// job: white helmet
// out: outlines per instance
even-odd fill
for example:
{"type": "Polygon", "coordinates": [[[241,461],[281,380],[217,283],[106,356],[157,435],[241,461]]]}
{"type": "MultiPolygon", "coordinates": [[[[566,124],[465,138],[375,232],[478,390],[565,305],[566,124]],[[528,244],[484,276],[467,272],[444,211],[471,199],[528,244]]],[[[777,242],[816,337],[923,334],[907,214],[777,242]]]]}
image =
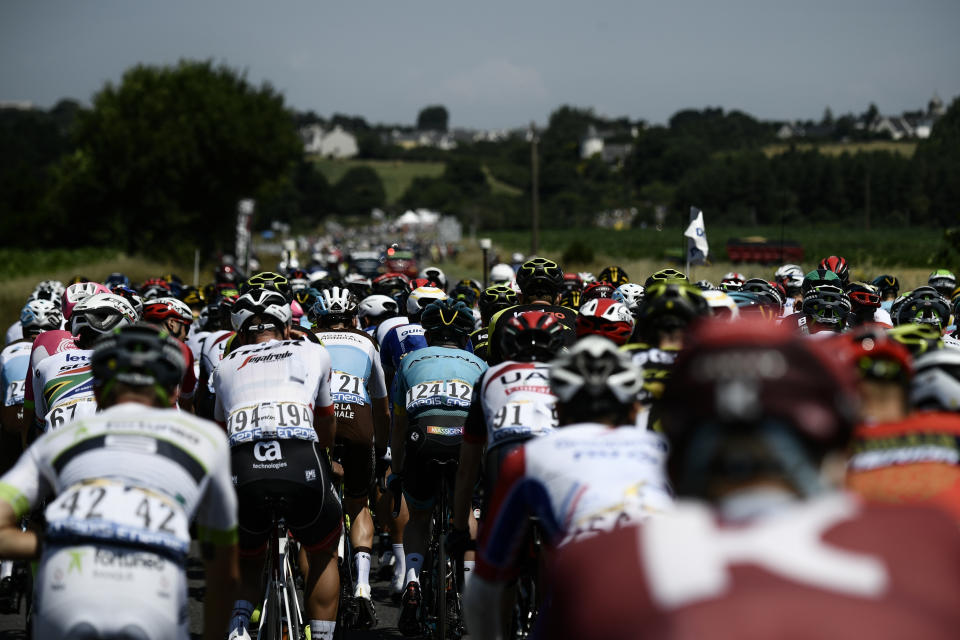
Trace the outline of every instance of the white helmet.
{"type": "Polygon", "coordinates": [[[515,276],[514,270],[510,265],[503,263],[498,263],[491,268],[490,273],[490,284],[498,284],[507,283],[513,281],[515,276]]]}
{"type": "Polygon", "coordinates": [[[82,300],[73,307],[71,317],[71,332],[77,336],[83,328],[89,328],[99,334],[106,334],[117,328],[135,323],[138,319],[137,314],[132,304],[121,296],[110,293],[97,293],[82,300]]]}
{"type": "Polygon", "coordinates": [[[635,283],[625,283],[617,288],[613,293],[612,298],[626,306],[633,315],[637,313],[639,304],[643,299],[645,293],[645,289],[642,285],[635,283]]]}
{"type": "Polygon", "coordinates": [[[64,319],[69,321],[76,305],[83,300],[95,294],[102,293],[110,293],[110,289],[100,283],[90,282],[74,283],[67,287],[62,294],[61,303],[61,309],[64,319]]]}
{"type": "Polygon", "coordinates": [[[926,353],[915,360],[915,374],[912,381],[910,399],[912,406],[922,410],[935,410],[960,412],[960,350],[948,348],[941,348],[926,353]]]}
{"type": "Polygon", "coordinates": [[[446,299],[447,295],[439,288],[428,286],[415,288],[409,295],[406,304],[406,309],[408,316],[419,316],[425,307],[432,302],[446,299]]]}
{"type": "Polygon", "coordinates": [[[701,292],[708,304],[714,317],[725,320],[732,321],[738,319],[740,315],[739,309],[733,299],[723,290],[705,290],[701,292]]]}
{"type": "Polygon", "coordinates": [[[396,301],[388,296],[379,294],[376,294],[365,297],[360,303],[358,309],[358,314],[361,319],[369,317],[374,318],[389,317],[393,317],[399,314],[399,306],[396,301]]]}
{"type": "Polygon", "coordinates": [[[27,302],[20,313],[20,323],[25,335],[50,330],[59,329],[62,322],[62,315],[58,306],[52,300],[36,299],[27,302]]]}
{"type": "Polygon", "coordinates": [[[436,283],[440,289],[445,291],[447,287],[447,279],[443,271],[437,267],[433,266],[429,266],[420,271],[419,277],[422,278],[428,279],[436,283]]]}
{"type": "Polygon", "coordinates": [[[335,286],[330,288],[322,290],[311,310],[311,319],[315,320],[326,316],[349,317],[356,315],[358,307],[355,295],[348,289],[335,286]]]}
{"type": "Polygon", "coordinates": [[[550,365],[550,387],[561,403],[582,405],[583,409],[592,405],[627,404],[636,401],[643,384],[643,373],[632,361],[627,353],[619,350],[611,340],[597,335],[587,335],[576,342],[567,353],[561,353],[550,365]]]}
{"type": "Polygon", "coordinates": [[[282,294],[266,289],[252,289],[238,298],[231,310],[231,323],[235,331],[240,331],[251,318],[258,315],[262,320],[266,317],[272,318],[282,327],[289,326],[292,320],[292,311],[290,305],[282,294]]]}
{"type": "Polygon", "coordinates": [[[143,308],[143,316],[145,320],[156,322],[161,322],[167,319],[173,319],[177,320],[189,326],[194,321],[192,311],[186,303],[172,296],[167,296],[147,301],[143,308]]]}

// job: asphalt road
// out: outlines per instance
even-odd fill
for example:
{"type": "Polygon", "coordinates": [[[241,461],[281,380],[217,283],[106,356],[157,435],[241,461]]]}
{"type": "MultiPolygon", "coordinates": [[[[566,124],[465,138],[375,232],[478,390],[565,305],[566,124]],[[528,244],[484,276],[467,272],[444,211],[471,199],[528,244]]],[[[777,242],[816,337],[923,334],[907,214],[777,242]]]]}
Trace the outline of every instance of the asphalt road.
{"type": "MultiPolygon", "coordinates": [[[[391,602],[389,583],[377,579],[376,558],[371,573],[371,586],[378,619],[378,623],[375,628],[369,631],[348,631],[344,637],[359,640],[382,640],[404,638],[396,629],[400,606],[391,602]]],[[[202,564],[195,556],[191,556],[188,565],[189,593],[189,603],[191,638],[199,639],[202,628],[202,602],[205,588],[204,584],[202,564]]],[[[25,626],[25,614],[22,610],[19,614],[0,615],[0,640],[26,639],[25,626]]]]}

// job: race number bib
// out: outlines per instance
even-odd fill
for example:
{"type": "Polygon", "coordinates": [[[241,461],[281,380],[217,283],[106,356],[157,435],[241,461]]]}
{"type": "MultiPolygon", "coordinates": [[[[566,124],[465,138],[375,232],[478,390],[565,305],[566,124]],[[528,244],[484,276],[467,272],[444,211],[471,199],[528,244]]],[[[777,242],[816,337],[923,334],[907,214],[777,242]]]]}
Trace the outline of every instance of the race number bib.
{"type": "Polygon", "coordinates": [[[553,430],[558,424],[556,406],[530,400],[507,403],[498,410],[490,423],[492,428],[491,437],[491,442],[496,443],[505,439],[543,434],[553,430]]]}
{"type": "Polygon", "coordinates": [[[77,419],[95,414],[97,407],[95,398],[91,396],[71,400],[55,406],[49,410],[45,417],[45,431],[61,428],[60,427],[77,419]]]}
{"type": "Polygon", "coordinates": [[[317,438],[313,425],[313,409],[305,404],[293,402],[273,402],[267,401],[236,408],[228,415],[227,428],[231,446],[244,442],[250,442],[265,439],[293,439],[316,440],[317,438]]]}
{"type": "Polygon", "coordinates": [[[190,545],[189,525],[186,514],[179,504],[165,495],[141,488],[101,480],[70,487],[45,509],[45,516],[48,524],[47,537],[52,540],[90,539],[116,543],[129,543],[162,549],[186,556],[190,545]]]}
{"type": "Polygon", "coordinates": [[[23,404],[25,391],[25,380],[20,380],[16,381],[13,381],[6,387],[4,397],[4,406],[9,406],[17,404],[23,404]]]}
{"type": "Polygon", "coordinates": [[[426,407],[447,407],[461,409],[469,409],[473,388],[471,384],[461,380],[434,380],[419,383],[410,388],[406,395],[406,407],[408,412],[426,407]]]}
{"type": "Polygon", "coordinates": [[[360,405],[366,404],[366,391],[363,378],[342,371],[334,370],[331,377],[331,392],[334,402],[338,403],[360,405]]]}

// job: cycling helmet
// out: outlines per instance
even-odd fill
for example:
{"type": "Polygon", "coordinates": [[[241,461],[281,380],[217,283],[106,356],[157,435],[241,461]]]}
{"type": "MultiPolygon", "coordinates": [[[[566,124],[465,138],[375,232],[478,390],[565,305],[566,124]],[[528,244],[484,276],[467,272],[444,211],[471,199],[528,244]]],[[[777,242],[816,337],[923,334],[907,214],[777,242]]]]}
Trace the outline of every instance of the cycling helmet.
{"type": "Polygon", "coordinates": [[[561,306],[569,308],[573,310],[578,310],[582,301],[582,295],[581,290],[568,290],[562,293],[558,303],[561,306]]]}
{"type": "Polygon", "coordinates": [[[590,272],[587,272],[578,272],[577,274],[581,282],[582,286],[585,286],[595,281],[596,279],[594,275],[590,272]]]}
{"type": "Polygon", "coordinates": [[[547,362],[556,357],[564,345],[564,326],[551,314],[538,311],[528,311],[512,317],[505,326],[500,350],[504,360],[510,360],[528,362],[534,361],[547,362]]]}
{"type": "Polygon", "coordinates": [[[57,280],[43,280],[37,284],[34,290],[35,292],[42,289],[51,291],[58,298],[63,294],[65,287],[61,281],[57,280]]]}
{"type": "Polygon", "coordinates": [[[20,323],[25,337],[29,337],[48,330],[60,329],[62,322],[62,313],[56,304],[49,300],[38,299],[27,302],[20,314],[20,323]]]}
{"type": "Polygon", "coordinates": [[[242,280],[241,274],[235,266],[231,264],[223,264],[215,272],[215,280],[217,284],[236,284],[242,280]]]}
{"type": "Polygon", "coordinates": [[[862,377],[869,380],[896,381],[906,386],[913,374],[913,366],[910,352],[900,343],[890,338],[886,331],[876,325],[865,325],[857,328],[837,339],[846,340],[849,346],[849,357],[862,377]]]}
{"type": "Polygon", "coordinates": [[[161,277],[168,283],[171,292],[173,296],[179,298],[184,287],[182,279],[177,274],[169,273],[161,277]]]}
{"type": "Polygon", "coordinates": [[[603,281],[611,283],[616,287],[631,282],[628,275],[620,266],[609,266],[600,271],[597,279],[603,281]]]}
{"type": "Polygon", "coordinates": [[[91,331],[98,334],[106,334],[117,328],[135,323],[138,319],[136,312],[131,304],[124,298],[112,293],[98,293],[88,297],[76,304],[71,315],[71,332],[78,337],[83,331],[91,331]]]}
{"type": "Polygon", "coordinates": [[[355,274],[348,274],[344,279],[344,285],[355,295],[358,300],[361,300],[372,294],[372,281],[364,275],[353,273],[355,274]]]}
{"type": "Polygon", "coordinates": [[[748,292],[757,294],[762,304],[775,307],[778,314],[782,308],[784,301],[784,297],[782,291],[777,287],[776,282],[772,284],[759,278],[752,278],[745,281],[739,289],[744,292],[748,292]]]}
{"type": "Polygon", "coordinates": [[[837,357],[826,344],[800,336],[784,325],[772,325],[761,320],[742,319],[735,323],[703,322],[688,334],[685,346],[674,365],[660,405],[663,429],[672,446],[667,468],[678,494],[708,496],[711,480],[721,478],[735,484],[754,480],[758,474],[780,474],[803,495],[814,493],[821,489],[819,467],[825,453],[844,448],[857,418],[857,384],[853,368],[837,357]],[[761,454],[753,461],[750,449],[730,445],[736,437],[758,443],[761,454]]]}
{"type": "Polygon", "coordinates": [[[686,282],[662,282],[646,288],[645,298],[640,306],[637,321],[637,335],[643,343],[654,344],[658,341],[660,331],[670,331],[683,328],[696,318],[710,313],[707,303],[700,290],[686,282]]]}
{"type": "Polygon", "coordinates": [[[565,411],[573,419],[594,420],[598,417],[611,414],[621,414],[636,402],[643,385],[643,372],[634,364],[628,354],[619,350],[613,342],[600,336],[590,335],[579,340],[565,353],[560,354],[550,365],[550,387],[565,411]]]}
{"type": "Polygon", "coordinates": [[[140,286],[140,293],[141,297],[144,301],[172,295],[170,284],[165,280],[161,278],[152,278],[147,280],[140,286]]]}
{"type": "Polygon", "coordinates": [[[395,272],[389,272],[380,275],[373,279],[372,284],[372,289],[374,293],[393,297],[397,294],[405,291],[409,278],[403,274],[395,272]]]}
{"type": "Polygon", "coordinates": [[[695,286],[702,291],[714,290],[718,288],[710,281],[705,279],[702,279],[695,282],[694,285],[695,286]]]}
{"type": "Polygon", "coordinates": [[[192,308],[195,307],[202,307],[205,303],[205,299],[203,291],[192,286],[185,286],[178,297],[185,303],[192,308]]]}
{"type": "Polygon", "coordinates": [[[511,288],[505,285],[493,285],[484,290],[479,299],[478,306],[485,323],[497,312],[508,307],[516,306],[520,302],[517,293],[511,288]]]}
{"type": "Polygon", "coordinates": [[[721,279],[721,286],[726,290],[737,290],[746,280],[745,276],[738,272],[731,271],[725,274],[721,279]]]}
{"type": "Polygon", "coordinates": [[[489,281],[493,284],[501,284],[509,282],[513,280],[515,276],[514,270],[510,265],[503,263],[494,264],[490,270],[489,281]]]}
{"type": "Polygon", "coordinates": [[[306,288],[293,293],[293,300],[291,300],[291,305],[294,301],[298,303],[302,310],[308,310],[312,308],[320,295],[320,291],[311,287],[306,288]]]}
{"type": "Polygon", "coordinates": [[[289,282],[289,288],[291,292],[307,289],[310,285],[310,278],[308,273],[301,269],[292,269],[288,274],[287,279],[289,282]]]}
{"type": "Polygon", "coordinates": [[[646,280],[644,284],[645,289],[648,289],[655,284],[669,281],[674,282],[689,282],[686,275],[672,268],[664,268],[650,275],[646,280]]]}
{"type": "Polygon", "coordinates": [[[193,321],[193,316],[192,311],[188,305],[179,299],[172,297],[165,297],[148,301],[144,306],[142,318],[147,321],[162,324],[166,319],[171,319],[189,327],[193,321]]]}
{"type": "Polygon", "coordinates": [[[943,348],[943,341],[939,330],[934,326],[927,324],[913,324],[909,323],[897,326],[887,331],[888,336],[905,347],[915,358],[927,352],[943,348]]]}
{"type": "Polygon", "coordinates": [[[579,274],[570,272],[564,274],[564,278],[561,287],[563,291],[575,291],[580,292],[583,288],[583,282],[579,274]]]}
{"type": "Polygon", "coordinates": [[[447,278],[443,271],[439,268],[434,266],[424,268],[420,271],[419,276],[421,278],[425,278],[434,283],[434,286],[445,291],[447,287],[447,278]]]}
{"type": "Polygon", "coordinates": [[[408,294],[416,289],[421,287],[425,287],[438,288],[430,279],[417,277],[410,280],[406,285],[405,289],[408,294]]]}
{"type": "Polygon", "coordinates": [[[931,286],[921,286],[909,293],[904,301],[897,307],[897,324],[915,323],[920,324],[929,324],[941,330],[948,324],[950,313],[950,303],[931,286]]]}
{"type": "Polygon", "coordinates": [[[880,275],[875,278],[872,283],[878,290],[882,298],[887,298],[888,294],[896,298],[899,294],[900,285],[898,280],[895,276],[889,275],[880,275]]]}
{"type": "Polygon", "coordinates": [[[406,301],[406,309],[408,317],[413,318],[419,317],[425,307],[435,301],[443,300],[448,297],[441,289],[431,286],[420,286],[411,292],[406,301]]]}
{"type": "Polygon", "coordinates": [[[851,305],[843,290],[837,287],[823,285],[809,291],[804,295],[802,305],[802,312],[808,319],[808,328],[812,324],[839,333],[845,328],[846,321],[851,309],[851,305]]]}
{"type": "Polygon", "coordinates": [[[922,410],[934,410],[956,412],[960,411],[960,350],[944,348],[928,352],[915,360],[916,373],[911,386],[910,401],[915,408],[922,410]]]}
{"type": "Polygon", "coordinates": [[[315,268],[309,271],[309,276],[310,286],[321,291],[323,287],[318,286],[321,282],[330,277],[329,273],[326,269],[320,268],[315,268]]]}
{"type": "Polygon", "coordinates": [[[819,268],[806,274],[801,285],[801,291],[804,295],[816,287],[822,286],[826,285],[842,289],[844,284],[836,273],[828,269],[819,268]]]}
{"type": "Polygon", "coordinates": [[[740,315],[739,307],[732,297],[732,294],[719,290],[709,290],[701,292],[714,317],[721,320],[732,321],[738,319],[740,315]]]}
{"type": "Polygon", "coordinates": [[[349,289],[337,287],[321,290],[310,310],[309,319],[315,322],[325,321],[334,324],[341,321],[349,321],[358,314],[359,306],[355,296],[349,289]]]}
{"type": "Polygon", "coordinates": [[[932,287],[945,298],[950,299],[953,292],[957,287],[957,283],[955,275],[947,269],[939,269],[930,274],[928,281],[928,285],[932,287]]]}
{"type": "Polygon", "coordinates": [[[423,327],[428,338],[432,342],[451,342],[462,347],[466,345],[470,335],[475,330],[475,321],[472,310],[462,302],[447,298],[433,301],[425,307],[421,316],[420,323],[423,327]]]}
{"type": "Polygon", "coordinates": [[[852,314],[850,319],[853,324],[861,324],[875,321],[874,320],[876,309],[880,308],[880,296],[876,288],[872,285],[861,282],[852,282],[847,288],[847,295],[850,300],[852,314]]]}
{"type": "Polygon", "coordinates": [[[63,292],[60,306],[63,316],[66,321],[70,321],[74,308],[78,303],[92,295],[103,293],[110,293],[110,291],[106,286],[99,283],[89,282],[70,284],[63,292]]]}
{"type": "Polygon", "coordinates": [[[131,279],[124,274],[119,272],[113,272],[104,280],[104,284],[112,290],[115,285],[131,286],[131,279]]]}
{"type": "Polygon", "coordinates": [[[616,289],[615,285],[609,282],[603,281],[595,281],[584,288],[581,295],[581,305],[590,300],[601,298],[612,299],[616,289]]]}
{"type": "Polygon", "coordinates": [[[634,317],[626,306],[609,298],[596,298],[584,302],[580,308],[576,320],[577,337],[583,337],[587,335],[600,335],[609,339],[619,346],[625,344],[633,332],[635,321],[634,317]]]}
{"type": "Polygon", "coordinates": [[[397,316],[399,313],[399,308],[395,300],[385,295],[374,294],[363,299],[358,306],[358,315],[360,319],[369,318],[374,319],[377,323],[388,318],[397,316]]]}
{"type": "Polygon", "coordinates": [[[847,285],[849,278],[849,271],[847,262],[843,257],[835,256],[830,256],[820,261],[819,265],[819,269],[825,269],[833,272],[839,277],[842,282],[844,287],[847,285]]]}
{"type": "Polygon", "coordinates": [[[186,368],[186,363],[179,344],[166,331],[150,325],[138,324],[115,329],[98,340],[91,357],[91,370],[94,386],[101,388],[115,381],[134,386],[155,386],[164,392],[160,396],[165,402],[168,395],[181,381],[186,368]]]}
{"type": "Polygon", "coordinates": [[[240,284],[239,291],[241,295],[245,294],[254,289],[262,289],[277,292],[289,298],[291,290],[291,285],[289,280],[286,276],[273,272],[261,272],[252,276],[240,284]]]}
{"type": "Polygon", "coordinates": [[[451,291],[450,297],[462,301],[470,307],[474,306],[480,293],[479,287],[475,287],[474,282],[468,279],[464,279],[457,283],[451,291]]]}
{"type": "Polygon", "coordinates": [[[38,284],[28,298],[28,301],[35,300],[47,300],[52,302],[59,307],[62,302],[63,290],[62,288],[59,289],[47,283],[50,281],[45,281],[38,284]]]}
{"type": "Polygon", "coordinates": [[[784,264],[776,270],[774,278],[777,282],[789,281],[794,279],[798,279],[798,286],[804,275],[802,268],[798,265],[794,264],[784,264]]]}
{"type": "Polygon", "coordinates": [[[635,317],[639,312],[639,306],[644,297],[645,290],[643,286],[635,283],[627,283],[619,286],[612,295],[612,299],[625,305],[635,317]]]}
{"type": "Polygon", "coordinates": [[[292,312],[285,296],[279,292],[268,289],[250,289],[230,304],[230,311],[231,325],[235,331],[247,330],[251,321],[255,317],[259,317],[262,323],[259,328],[265,328],[269,325],[281,330],[289,325],[292,319],[292,312]],[[273,319],[272,323],[266,322],[273,319]]]}
{"type": "Polygon", "coordinates": [[[528,260],[521,265],[516,276],[516,282],[525,297],[538,294],[553,296],[559,292],[563,283],[563,271],[555,261],[546,258],[536,257],[528,260]]]}
{"type": "Polygon", "coordinates": [[[138,317],[142,317],[144,305],[142,299],[137,291],[130,287],[122,285],[115,285],[111,291],[111,292],[124,298],[134,307],[138,317]]]}

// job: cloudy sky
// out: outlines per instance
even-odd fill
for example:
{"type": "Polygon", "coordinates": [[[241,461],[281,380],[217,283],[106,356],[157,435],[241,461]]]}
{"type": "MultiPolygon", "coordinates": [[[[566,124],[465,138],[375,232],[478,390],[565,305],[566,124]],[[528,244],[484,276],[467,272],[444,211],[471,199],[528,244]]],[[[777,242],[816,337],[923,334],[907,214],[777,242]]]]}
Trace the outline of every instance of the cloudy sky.
{"type": "Polygon", "coordinates": [[[477,3],[458,0],[1,0],[0,5],[0,101],[28,101],[47,108],[63,96],[87,101],[107,81],[118,81],[125,69],[137,63],[168,64],[182,58],[211,59],[245,71],[253,82],[267,81],[284,93],[289,106],[326,115],[336,112],[361,115],[372,122],[413,123],[422,105],[446,104],[454,127],[511,127],[545,119],[561,103],[594,108],[599,114],[663,122],[679,108],[713,106],[741,109],[763,119],[819,118],[827,105],[836,113],[864,111],[871,101],[887,114],[924,106],[935,90],[946,102],[960,94],[960,0],[752,0],[576,0],[485,0],[477,3]]]}

